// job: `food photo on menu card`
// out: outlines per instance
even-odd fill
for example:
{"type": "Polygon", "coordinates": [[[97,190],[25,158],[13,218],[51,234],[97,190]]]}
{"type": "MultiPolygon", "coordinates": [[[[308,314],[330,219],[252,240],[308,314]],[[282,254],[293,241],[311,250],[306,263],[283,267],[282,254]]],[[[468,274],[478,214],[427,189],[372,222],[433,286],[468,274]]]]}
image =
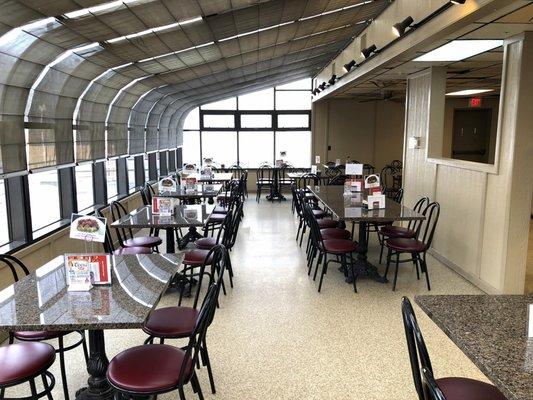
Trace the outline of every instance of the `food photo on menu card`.
{"type": "Polygon", "coordinates": [[[70,238],[88,241],[90,242],[94,241],[103,243],[105,240],[106,224],[106,220],[107,219],[88,215],[72,214],[71,218],[70,233],[70,238]]]}

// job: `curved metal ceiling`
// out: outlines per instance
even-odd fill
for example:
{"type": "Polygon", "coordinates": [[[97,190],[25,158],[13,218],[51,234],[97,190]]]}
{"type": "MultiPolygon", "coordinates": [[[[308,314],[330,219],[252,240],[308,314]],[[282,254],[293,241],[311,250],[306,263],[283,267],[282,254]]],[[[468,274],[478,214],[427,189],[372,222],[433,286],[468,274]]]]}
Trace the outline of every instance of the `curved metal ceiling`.
{"type": "MultiPolygon", "coordinates": [[[[43,123],[57,131],[68,132],[76,131],[80,141],[88,134],[92,139],[109,141],[107,155],[124,154],[129,128],[130,144],[137,139],[139,152],[168,148],[181,144],[180,129],[184,117],[190,109],[206,103],[313,75],[327,63],[389,5],[390,0],[126,0],[119,1],[98,0],[5,0],[0,2],[3,12],[0,16],[0,121],[3,131],[11,130],[8,137],[24,129],[24,124],[43,123]],[[142,137],[147,141],[145,148],[141,149],[142,137]]],[[[80,159],[95,158],[88,153],[80,159]]]]}

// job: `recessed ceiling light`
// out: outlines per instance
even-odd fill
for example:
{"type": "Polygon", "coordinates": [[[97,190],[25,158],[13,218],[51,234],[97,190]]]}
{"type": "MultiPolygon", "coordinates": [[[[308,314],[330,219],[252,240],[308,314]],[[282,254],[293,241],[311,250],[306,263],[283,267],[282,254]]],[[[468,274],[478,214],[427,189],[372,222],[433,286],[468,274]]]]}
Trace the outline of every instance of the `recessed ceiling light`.
{"type": "Polygon", "coordinates": [[[468,96],[485,93],[494,91],[494,89],[468,89],[464,90],[447,93],[446,96],[468,96]]]}
{"type": "Polygon", "coordinates": [[[496,48],[502,46],[503,42],[502,40],[454,40],[449,43],[427,53],[413,60],[419,62],[457,61],[467,59],[473,56],[496,48]]]}

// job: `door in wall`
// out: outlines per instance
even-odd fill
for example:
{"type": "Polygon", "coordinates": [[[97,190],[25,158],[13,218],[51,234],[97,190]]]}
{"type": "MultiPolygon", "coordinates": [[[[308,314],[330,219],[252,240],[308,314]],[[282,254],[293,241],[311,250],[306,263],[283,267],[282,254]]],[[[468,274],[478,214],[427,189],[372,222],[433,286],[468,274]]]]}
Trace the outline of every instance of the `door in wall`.
{"type": "Polygon", "coordinates": [[[492,109],[454,109],[452,149],[452,158],[476,162],[489,163],[491,125],[492,109]]]}

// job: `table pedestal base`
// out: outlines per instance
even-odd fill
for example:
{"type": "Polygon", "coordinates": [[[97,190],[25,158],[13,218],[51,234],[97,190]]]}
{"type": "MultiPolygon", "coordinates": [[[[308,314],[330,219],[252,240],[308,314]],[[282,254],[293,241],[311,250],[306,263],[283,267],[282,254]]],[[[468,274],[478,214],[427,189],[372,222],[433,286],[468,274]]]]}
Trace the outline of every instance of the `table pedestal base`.
{"type": "Polygon", "coordinates": [[[78,390],[75,396],[76,400],[111,400],[114,398],[115,392],[107,380],[106,375],[109,362],[105,350],[104,332],[101,330],[91,330],[88,332],[89,338],[90,356],[88,362],[87,370],[90,376],[88,380],[88,387],[78,390]]]}
{"type": "Polygon", "coordinates": [[[196,227],[190,227],[188,233],[184,235],[182,239],[179,239],[178,243],[178,247],[180,250],[184,249],[187,245],[187,244],[195,241],[203,237],[199,232],[198,232],[196,227]]]}
{"type": "MultiPolygon", "coordinates": [[[[367,222],[359,222],[359,228],[358,251],[357,259],[354,261],[357,278],[368,278],[380,283],[386,283],[388,282],[387,278],[381,276],[375,266],[367,260],[367,253],[368,249],[367,240],[367,222]]],[[[346,282],[349,283],[353,283],[353,274],[351,268],[347,275],[346,282]]]]}

